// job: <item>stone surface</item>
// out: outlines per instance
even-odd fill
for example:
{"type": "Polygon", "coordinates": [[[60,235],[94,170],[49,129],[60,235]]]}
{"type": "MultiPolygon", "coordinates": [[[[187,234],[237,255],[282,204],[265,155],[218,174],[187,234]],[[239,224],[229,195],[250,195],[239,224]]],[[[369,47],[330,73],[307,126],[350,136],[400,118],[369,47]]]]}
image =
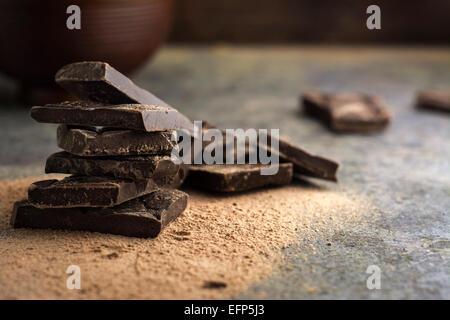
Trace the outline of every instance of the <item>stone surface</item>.
{"type": "MultiPolygon", "coordinates": [[[[414,107],[415,92],[421,88],[450,86],[450,50],[435,48],[335,48],[281,47],[270,48],[227,47],[197,48],[173,47],[161,51],[153,63],[132,78],[140,86],[149,89],[192,119],[206,119],[221,128],[251,127],[280,128],[280,133],[312,152],[341,162],[338,185],[315,181],[311,188],[327,188],[357,197],[366,196],[375,208],[357,212],[358,219],[350,223],[324,225],[307,237],[299,232],[300,244],[284,249],[286,261],[280,272],[242,293],[238,298],[370,298],[374,299],[425,298],[450,298],[450,118],[448,114],[425,111],[414,107]],[[298,97],[301,92],[314,88],[322,90],[357,91],[379,94],[392,109],[392,123],[383,133],[372,135],[335,135],[318,123],[299,112],[298,97]],[[381,270],[381,290],[368,290],[366,285],[368,265],[378,265],[381,270]]],[[[28,109],[4,102],[0,114],[0,178],[5,179],[42,174],[46,156],[56,151],[55,126],[35,123],[28,115],[28,109]]],[[[4,101],[11,100],[14,87],[4,80],[0,84],[0,93],[4,101]]]]}

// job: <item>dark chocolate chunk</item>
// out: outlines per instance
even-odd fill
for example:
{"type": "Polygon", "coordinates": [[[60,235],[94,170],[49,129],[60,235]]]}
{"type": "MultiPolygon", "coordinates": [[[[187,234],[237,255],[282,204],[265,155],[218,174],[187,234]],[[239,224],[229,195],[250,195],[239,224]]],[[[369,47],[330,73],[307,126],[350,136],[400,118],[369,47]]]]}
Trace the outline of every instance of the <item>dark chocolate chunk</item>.
{"type": "Polygon", "coordinates": [[[67,101],[56,104],[48,104],[44,106],[34,106],[31,110],[31,117],[39,122],[88,126],[101,126],[146,131],[150,132],[157,131],[177,130],[184,129],[192,131],[194,127],[186,127],[182,116],[178,111],[164,107],[136,104],[110,105],[84,101],[67,101]]]}
{"type": "Polygon", "coordinates": [[[187,165],[181,164],[179,168],[178,173],[174,175],[158,177],[154,179],[158,186],[166,188],[177,188],[181,186],[184,182],[189,172],[189,166],[187,165]]]}
{"type": "MultiPolygon", "coordinates": [[[[63,67],[55,74],[55,81],[61,86],[69,92],[77,96],[79,99],[102,103],[119,105],[122,104],[139,104],[164,107],[174,110],[177,110],[172,107],[146,90],[143,89],[134,84],[131,80],[105,62],[93,61],[89,62],[79,62],[70,64],[63,67]]],[[[178,117],[182,127],[192,133],[193,127],[193,123],[183,114],[179,113],[178,117]]]]}
{"type": "Polygon", "coordinates": [[[299,174],[313,177],[337,182],[337,172],[339,164],[331,160],[318,156],[310,154],[301,148],[292,144],[285,139],[279,137],[279,156],[281,160],[294,163],[294,172],[299,174]]]}
{"type": "Polygon", "coordinates": [[[62,208],[58,209],[52,208],[38,208],[32,205],[26,200],[15,203],[13,213],[11,217],[11,225],[15,228],[35,228],[62,229],[88,231],[114,234],[135,237],[156,237],[169,223],[177,218],[186,208],[188,199],[188,195],[182,191],[171,189],[162,189],[146,195],[126,202],[118,206],[110,208],[62,208]]]}
{"type": "Polygon", "coordinates": [[[349,93],[329,94],[315,91],[303,94],[302,99],[305,112],[320,119],[332,130],[338,132],[361,132],[365,133],[370,132],[380,131],[386,127],[389,122],[391,117],[389,112],[378,96],[372,95],[349,93]]]}
{"type": "Polygon", "coordinates": [[[417,106],[421,108],[450,112],[450,89],[436,89],[432,90],[426,90],[420,91],[417,95],[417,106]]]}
{"type": "Polygon", "coordinates": [[[244,191],[270,185],[282,185],[291,183],[293,175],[293,168],[291,163],[280,163],[277,174],[271,175],[261,175],[261,169],[270,165],[250,164],[216,165],[206,165],[190,166],[188,182],[192,185],[206,189],[222,192],[231,192],[244,191]]]}
{"type": "Polygon", "coordinates": [[[172,176],[177,174],[179,169],[179,165],[175,164],[169,156],[131,156],[109,157],[84,157],[78,156],[65,152],[58,152],[50,156],[46,162],[45,173],[61,173],[91,176],[107,176],[117,178],[140,180],[145,180],[151,178],[156,178],[164,176],[172,176]]]}
{"type": "MultiPolygon", "coordinates": [[[[294,172],[299,174],[321,179],[337,182],[337,172],[339,164],[331,160],[311,154],[299,147],[294,145],[284,138],[279,137],[278,141],[279,141],[278,151],[279,161],[293,164],[294,172]]],[[[270,144],[272,136],[268,135],[268,144],[258,144],[256,147],[246,143],[245,148],[245,161],[249,163],[249,151],[258,151],[258,148],[266,148],[269,154],[275,152],[272,149],[270,144]]],[[[234,148],[234,162],[238,157],[236,143],[236,139],[235,137],[234,148]]],[[[226,152],[226,146],[224,143],[224,155],[226,152]]]]}
{"type": "Polygon", "coordinates": [[[70,153],[81,156],[106,156],[129,155],[146,155],[151,154],[166,155],[170,155],[175,143],[171,141],[171,136],[174,131],[158,132],[149,132],[108,128],[104,128],[98,129],[94,127],[78,127],[63,125],[59,125],[57,131],[57,142],[59,147],[70,153]]]}
{"type": "Polygon", "coordinates": [[[91,61],[93,62],[78,62],[66,65],[59,70],[55,76],[55,81],[61,86],[69,92],[75,95],[80,99],[103,103],[118,104],[131,104],[135,103],[166,107],[170,107],[169,105],[147,91],[137,86],[128,78],[105,62],[91,61]]]}
{"type": "Polygon", "coordinates": [[[224,282],[220,281],[206,281],[203,286],[203,288],[212,289],[220,289],[228,287],[226,286],[228,285],[224,282]]]}
{"type": "MultiPolygon", "coordinates": [[[[301,148],[290,143],[285,139],[279,137],[279,149],[278,153],[281,162],[292,162],[294,166],[294,171],[299,174],[305,175],[321,179],[333,181],[337,182],[337,172],[339,164],[334,161],[318,156],[310,154],[301,148]]],[[[216,142],[223,146],[224,164],[225,162],[225,156],[229,156],[226,149],[228,144],[234,143],[234,148],[232,150],[235,162],[237,158],[237,137],[235,136],[232,141],[227,141],[225,134],[223,141],[216,142]]],[[[273,152],[270,147],[271,136],[268,134],[268,145],[259,144],[258,146],[252,146],[246,143],[245,148],[245,161],[248,162],[249,158],[248,153],[252,150],[257,150],[257,148],[267,148],[269,152],[273,152]]],[[[214,129],[216,128],[207,122],[207,126],[203,125],[203,133],[210,128],[214,129]]],[[[205,147],[203,144],[203,151],[205,147]]]]}
{"type": "Polygon", "coordinates": [[[201,164],[199,163],[195,163],[195,159],[198,157],[202,160],[202,164],[206,164],[203,158],[203,152],[208,145],[214,146],[219,145],[223,150],[223,163],[225,163],[226,147],[226,142],[227,144],[225,133],[226,132],[222,131],[223,137],[223,141],[206,141],[202,138],[205,132],[211,129],[215,129],[220,130],[207,121],[202,120],[202,127],[200,133],[199,139],[197,140],[191,136],[191,146],[190,150],[191,154],[191,160],[190,160],[192,164],[201,164]],[[196,144],[200,145],[197,148],[196,144]]]}
{"type": "Polygon", "coordinates": [[[49,180],[38,181],[31,184],[28,190],[28,199],[31,204],[37,207],[44,208],[60,208],[64,207],[68,208],[77,207],[111,207],[152,192],[158,189],[157,183],[150,179],[137,181],[121,179],[111,179],[103,177],[85,176],[73,176],[58,180],[55,179],[49,180]]]}

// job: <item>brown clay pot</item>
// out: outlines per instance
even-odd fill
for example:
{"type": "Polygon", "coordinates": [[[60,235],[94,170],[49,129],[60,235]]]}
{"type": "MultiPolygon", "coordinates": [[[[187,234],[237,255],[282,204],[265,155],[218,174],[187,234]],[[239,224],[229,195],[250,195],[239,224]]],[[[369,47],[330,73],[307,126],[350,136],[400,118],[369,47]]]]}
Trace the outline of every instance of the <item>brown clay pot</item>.
{"type": "Polygon", "coordinates": [[[131,72],[143,64],[156,50],[167,37],[172,23],[173,13],[173,0],[29,0],[1,0],[0,5],[0,71],[19,80],[27,87],[47,87],[52,85],[56,71],[62,66],[70,62],[92,60],[106,61],[117,69],[126,74],[131,72]],[[66,12],[67,7],[74,4],[81,8],[81,30],[69,30],[65,25],[69,16],[66,12]]]}

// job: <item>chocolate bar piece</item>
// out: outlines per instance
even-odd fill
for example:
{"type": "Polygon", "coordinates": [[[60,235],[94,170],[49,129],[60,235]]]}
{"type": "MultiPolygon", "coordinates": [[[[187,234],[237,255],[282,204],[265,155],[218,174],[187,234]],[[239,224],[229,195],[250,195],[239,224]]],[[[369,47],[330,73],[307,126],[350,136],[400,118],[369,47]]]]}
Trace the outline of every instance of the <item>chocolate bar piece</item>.
{"type": "Polygon", "coordinates": [[[184,182],[188,175],[189,171],[189,166],[187,165],[181,164],[179,168],[178,173],[174,175],[158,177],[154,179],[157,184],[162,188],[179,188],[184,182]]]}
{"type": "Polygon", "coordinates": [[[301,148],[292,144],[283,138],[279,138],[279,156],[281,160],[294,163],[294,172],[299,174],[332,181],[337,182],[337,172],[339,164],[331,160],[318,156],[310,154],[301,148]]]}
{"type": "Polygon", "coordinates": [[[182,191],[171,189],[162,189],[141,197],[125,202],[118,206],[110,208],[62,208],[58,209],[52,208],[38,208],[32,205],[27,200],[20,201],[15,203],[13,213],[11,217],[11,225],[15,228],[28,228],[61,229],[88,231],[114,234],[135,237],[156,237],[167,225],[178,217],[186,209],[188,200],[188,195],[182,191]]]}
{"type": "MultiPolygon", "coordinates": [[[[176,111],[176,109],[172,107],[146,90],[143,89],[134,84],[131,80],[105,62],[92,61],[90,62],[79,62],[70,64],[63,67],[55,74],[55,81],[61,86],[69,92],[77,96],[79,99],[102,103],[118,105],[123,104],[139,104],[164,107],[176,111]]],[[[193,134],[193,123],[183,114],[179,113],[178,115],[181,126],[189,132],[193,134]]]]}
{"type": "Polygon", "coordinates": [[[420,91],[417,95],[417,106],[421,108],[450,112],[450,89],[437,89],[433,90],[426,90],[420,91]]]}
{"type": "Polygon", "coordinates": [[[175,143],[171,141],[171,136],[174,131],[160,132],[149,132],[108,128],[83,127],[60,125],[57,130],[57,142],[59,147],[70,153],[81,156],[106,156],[129,155],[146,155],[151,154],[170,155],[175,143]]]}
{"type": "MultiPolygon", "coordinates": [[[[311,154],[299,147],[294,145],[284,138],[278,138],[279,142],[278,153],[280,162],[285,162],[292,163],[294,172],[299,174],[321,179],[337,182],[337,172],[339,164],[331,160],[311,154]]],[[[253,151],[257,152],[259,148],[266,148],[270,154],[274,152],[270,144],[272,136],[268,135],[268,144],[260,144],[253,146],[246,143],[245,148],[245,161],[249,162],[249,152],[253,151]]],[[[234,157],[234,161],[236,161],[238,155],[237,154],[236,139],[235,137],[234,146],[234,157]]],[[[224,144],[224,156],[226,153],[226,144],[224,144]]]]}
{"type": "Polygon", "coordinates": [[[85,176],[71,176],[59,181],[55,179],[39,181],[32,183],[28,190],[28,199],[31,204],[37,207],[44,208],[60,208],[64,207],[68,208],[77,207],[111,207],[157,190],[159,185],[151,179],[137,181],[121,179],[111,179],[103,177],[85,176]]]}
{"type": "Polygon", "coordinates": [[[65,152],[59,152],[51,155],[47,160],[45,170],[46,173],[61,173],[91,176],[104,176],[127,179],[140,180],[145,180],[151,178],[176,175],[179,169],[179,165],[175,164],[169,156],[131,156],[109,157],[81,157],[65,152]]]}
{"type": "Polygon", "coordinates": [[[206,189],[221,192],[233,192],[249,190],[269,185],[282,185],[291,183],[293,175],[293,168],[291,163],[280,163],[277,174],[271,175],[261,175],[261,168],[270,166],[268,165],[253,164],[220,165],[205,165],[191,166],[188,181],[192,185],[206,189]]]}
{"type": "Polygon", "coordinates": [[[361,132],[365,133],[370,132],[380,131],[386,127],[389,122],[391,117],[388,110],[381,101],[378,96],[352,93],[329,94],[315,91],[306,93],[302,96],[303,106],[305,112],[320,119],[332,130],[338,132],[361,132]]]}
{"type": "Polygon", "coordinates": [[[58,84],[69,92],[75,95],[80,99],[103,103],[116,104],[132,104],[137,103],[171,108],[168,104],[158,98],[149,92],[137,86],[128,78],[105,62],[92,61],[90,62],[78,62],[66,65],[59,70],[55,76],[55,80],[58,84]]]}
{"type": "MultiPolygon", "coordinates": [[[[282,162],[289,162],[293,163],[295,172],[299,174],[326,180],[337,182],[337,172],[339,164],[334,161],[318,156],[310,154],[301,148],[292,144],[285,139],[279,137],[279,146],[278,153],[279,157],[282,162]]],[[[216,143],[223,145],[223,156],[235,156],[234,157],[235,162],[237,158],[237,139],[236,135],[230,143],[224,135],[224,140],[216,143]],[[235,154],[227,155],[227,144],[234,143],[234,149],[231,150],[235,154]]],[[[256,146],[249,145],[247,141],[245,148],[245,160],[247,163],[249,159],[248,152],[257,150],[257,148],[265,148],[269,150],[269,152],[274,152],[270,147],[271,136],[268,134],[268,143],[264,145],[260,143],[256,146]]],[[[217,129],[212,125],[208,123],[203,126],[203,134],[208,129],[217,129]]],[[[203,147],[204,150],[205,145],[203,147]]]]}
{"type": "Polygon", "coordinates": [[[146,131],[150,132],[157,131],[178,130],[180,129],[193,130],[193,126],[188,128],[183,121],[183,116],[175,110],[164,107],[136,104],[109,105],[85,101],[67,101],[56,104],[48,104],[44,106],[34,106],[31,110],[31,117],[39,122],[77,125],[86,126],[101,126],[146,131]]]}

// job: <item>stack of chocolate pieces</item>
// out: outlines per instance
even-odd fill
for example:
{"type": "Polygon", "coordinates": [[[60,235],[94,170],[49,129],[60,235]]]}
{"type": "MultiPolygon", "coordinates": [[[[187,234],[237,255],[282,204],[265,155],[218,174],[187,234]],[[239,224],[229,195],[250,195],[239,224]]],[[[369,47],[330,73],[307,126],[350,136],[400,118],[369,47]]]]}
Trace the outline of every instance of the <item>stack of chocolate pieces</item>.
{"type": "MultiPolygon", "coordinates": [[[[217,128],[205,121],[202,130],[197,130],[189,119],[175,109],[145,90],[137,86],[129,79],[104,62],[80,62],[65,66],[55,75],[56,82],[80,100],[32,107],[31,117],[39,122],[60,124],[57,130],[57,143],[64,151],[53,154],[46,160],[45,173],[60,173],[72,175],[61,180],[46,180],[33,183],[29,188],[28,199],[15,204],[11,222],[13,227],[47,228],[92,231],[139,237],[156,237],[166,225],[178,217],[187,207],[188,195],[176,189],[183,183],[189,171],[189,183],[196,187],[221,192],[239,192],[271,185],[288,185],[294,178],[308,176],[337,182],[336,173],[339,165],[334,161],[313,155],[283,139],[279,139],[279,146],[277,150],[259,142],[254,147],[247,144],[246,148],[262,148],[269,154],[277,154],[280,161],[275,174],[263,175],[261,170],[275,164],[225,164],[206,164],[202,161],[196,165],[174,163],[171,153],[177,145],[174,133],[179,130],[188,133],[191,144],[200,144],[201,154],[209,144],[204,144],[202,137],[205,130],[217,128]]],[[[230,142],[235,143],[237,136],[233,136],[230,141],[217,141],[225,150],[230,142]]],[[[191,152],[194,159],[197,155],[191,152]]]]}
{"type": "Polygon", "coordinates": [[[156,237],[166,225],[178,217],[187,207],[188,194],[175,189],[181,185],[186,175],[185,167],[172,162],[171,153],[176,144],[172,139],[173,132],[180,129],[193,130],[192,122],[176,110],[146,91],[136,86],[127,78],[104,62],[82,62],[63,67],[56,75],[56,81],[71,93],[84,100],[32,107],[31,116],[39,122],[60,124],[57,130],[57,145],[64,150],[50,156],[46,161],[45,173],[63,173],[72,175],[61,180],[46,180],[33,183],[28,189],[28,199],[16,203],[11,220],[12,227],[48,228],[91,231],[139,237],[156,237]]]}

